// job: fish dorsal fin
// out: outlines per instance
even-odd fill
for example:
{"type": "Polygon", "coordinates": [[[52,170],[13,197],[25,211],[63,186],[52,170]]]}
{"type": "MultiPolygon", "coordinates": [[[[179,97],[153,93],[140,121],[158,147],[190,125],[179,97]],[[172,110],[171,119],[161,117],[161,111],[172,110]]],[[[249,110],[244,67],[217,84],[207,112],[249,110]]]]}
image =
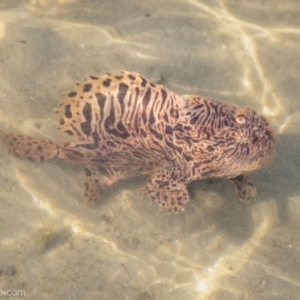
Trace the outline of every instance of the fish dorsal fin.
{"type": "Polygon", "coordinates": [[[182,97],[186,102],[186,106],[188,107],[192,107],[196,105],[202,104],[205,99],[204,97],[197,95],[183,95],[182,97]]]}
{"type": "Polygon", "coordinates": [[[95,129],[105,114],[105,110],[110,110],[110,105],[105,104],[106,100],[114,99],[117,101],[122,101],[122,97],[129,93],[133,95],[137,86],[140,90],[150,87],[153,89],[162,87],[147,80],[139,74],[134,72],[120,71],[120,74],[114,75],[107,73],[100,77],[90,76],[90,80],[82,83],[78,83],[76,89],[68,93],[65,99],[58,107],[57,111],[59,119],[59,129],[68,134],[75,137],[80,141],[88,141],[92,142],[91,134],[95,129]]]}
{"type": "Polygon", "coordinates": [[[182,98],[186,100],[188,102],[192,104],[198,104],[203,103],[204,100],[208,101],[221,103],[221,101],[211,97],[207,97],[196,95],[183,95],[182,98]]]}

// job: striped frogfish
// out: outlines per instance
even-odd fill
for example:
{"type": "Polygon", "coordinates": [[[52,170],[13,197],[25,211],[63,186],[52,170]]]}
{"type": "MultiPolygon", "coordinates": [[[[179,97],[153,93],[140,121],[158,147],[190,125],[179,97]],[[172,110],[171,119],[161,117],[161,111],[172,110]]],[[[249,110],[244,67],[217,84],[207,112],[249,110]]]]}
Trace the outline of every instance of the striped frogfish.
{"type": "Polygon", "coordinates": [[[249,173],[266,165],[272,158],[275,146],[274,133],[267,119],[253,110],[196,95],[180,96],[164,87],[149,80],[134,72],[122,71],[118,74],[106,74],[101,77],[91,76],[87,82],[79,83],[73,91],[69,92],[57,110],[59,129],[72,137],[70,141],[62,143],[1,130],[2,139],[12,153],[16,156],[36,163],[55,158],[60,158],[75,164],[82,165],[84,169],[84,188],[85,198],[89,201],[100,199],[105,189],[122,180],[143,174],[149,175],[149,179],[142,190],[153,200],[170,211],[179,211],[189,199],[187,184],[196,180],[225,177],[231,179],[240,199],[247,201],[256,197],[256,189],[248,178],[249,173]]]}

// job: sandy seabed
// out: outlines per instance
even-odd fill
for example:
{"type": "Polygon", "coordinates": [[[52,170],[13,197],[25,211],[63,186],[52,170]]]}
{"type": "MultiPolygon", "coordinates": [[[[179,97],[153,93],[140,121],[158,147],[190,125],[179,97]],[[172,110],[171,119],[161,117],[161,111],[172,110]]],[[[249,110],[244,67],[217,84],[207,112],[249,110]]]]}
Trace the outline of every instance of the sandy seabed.
{"type": "Polygon", "coordinates": [[[191,200],[179,214],[170,214],[141,194],[142,179],[134,179],[111,190],[101,202],[89,205],[83,201],[83,186],[81,168],[56,160],[37,165],[11,157],[0,143],[0,293],[24,291],[27,299],[96,299],[171,300],[300,299],[300,141],[299,137],[300,115],[299,95],[300,49],[300,8],[298,0],[241,1],[151,0],[147,1],[47,0],[2,0],[0,4],[0,128],[9,128],[32,135],[63,141],[67,138],[58,130],[54,109],[76,82],[83,81],[90,75],[97,75],[122,69],[138,72],[180,94],[199,94],[250,107],[266,115],[275,128],[278,141],[277,154],[271,167],[251,175],[259,194],[256,202],[249,204],[240,202],[228,180],[211,180],[190,184],[191,200]]]}

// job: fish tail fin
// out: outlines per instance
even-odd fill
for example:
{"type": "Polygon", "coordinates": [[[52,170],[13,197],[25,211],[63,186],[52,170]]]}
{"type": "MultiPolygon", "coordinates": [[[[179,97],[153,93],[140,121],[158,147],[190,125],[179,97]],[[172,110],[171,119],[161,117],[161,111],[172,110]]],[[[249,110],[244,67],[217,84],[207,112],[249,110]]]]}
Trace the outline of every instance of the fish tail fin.
{"type": "Polygon", "coordinates": [[[16,133],[7,132],[0,129],[0,137],[2,141],[6,144],[9,150],[9,153],[13,154],[17,157],[23,159],[27,159],[31,161],[36,163],[40,162],[60,156],[60,145],[46,139],[32,137],[16,133]]]}

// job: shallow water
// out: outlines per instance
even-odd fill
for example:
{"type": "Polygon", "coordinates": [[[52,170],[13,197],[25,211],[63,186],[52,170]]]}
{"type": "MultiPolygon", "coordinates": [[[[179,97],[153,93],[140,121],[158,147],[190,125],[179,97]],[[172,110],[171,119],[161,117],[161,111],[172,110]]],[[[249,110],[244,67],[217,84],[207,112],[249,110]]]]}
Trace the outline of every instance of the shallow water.
{"type": "Polygon", "coordinates": [[[190,186],[191,200],[185,207],[184,213],[169,214],[143,196],[139,188],[143,183],[143,179],[136,179],[118,186],[109,192],[101,202],[90,205],[83,202],[81,168],[56,160],[37,165],[9,156],[5,147],[0,146],[0,294],[9,291],[24,291],[28,299],[231,299],[298,299],[300,292],[300,212],[299,101],[300,7],[298,1],[238,1],[154,0],[148,1],[2,0],[0,4],[0,121],[1,127],[63,141],[66,137],[58,132],[54,109],[76,82],[85,80],[88,76],[121,70],[136,71],[180,94],[199,94],[250,107],[266,115],[273,125],[278,137],[277,155],[271,167],[251,175],[259,193],[257,201],[250,204],[239,202],[228,180],[211,180],[194,183],[190,186]]]}

